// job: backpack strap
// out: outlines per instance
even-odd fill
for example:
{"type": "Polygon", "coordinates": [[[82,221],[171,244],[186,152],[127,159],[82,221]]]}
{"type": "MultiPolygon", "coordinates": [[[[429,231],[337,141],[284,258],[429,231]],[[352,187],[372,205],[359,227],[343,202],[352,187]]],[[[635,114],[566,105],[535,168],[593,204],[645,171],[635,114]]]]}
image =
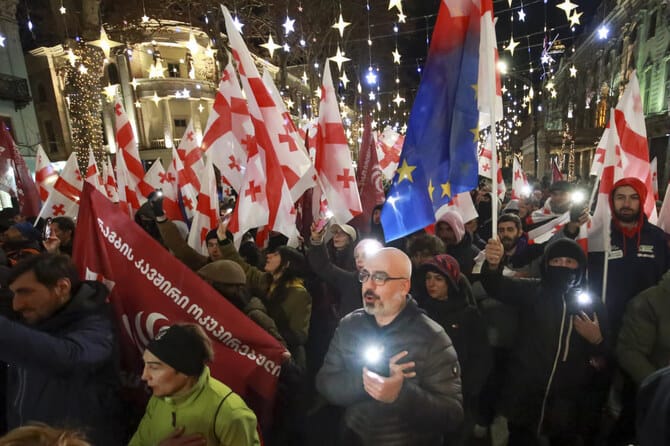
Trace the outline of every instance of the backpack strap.
{"type": "Polygon", "coordinates": [[[230,392],[223,397],[218,406],[215,412],[212,423],[212,428],[214,436],[218,444],[220,445],[221,443],[216,431],[216,423],[218,416],[218,415],[223,404],[226,400],[233,392],[232,389],[230,392]]]}

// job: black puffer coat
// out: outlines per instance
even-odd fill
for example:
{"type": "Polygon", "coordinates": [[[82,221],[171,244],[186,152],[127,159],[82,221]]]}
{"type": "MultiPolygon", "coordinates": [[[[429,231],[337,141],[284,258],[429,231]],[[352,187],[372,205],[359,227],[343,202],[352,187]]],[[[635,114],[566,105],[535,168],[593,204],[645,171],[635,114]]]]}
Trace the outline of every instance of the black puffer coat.
{"type": "Polygon", "coordinates": [[[317,390],[332,404],[345,407],[345,425],[358,436],[362,445],[404,446],[409,445],[418,446],[439,445],[444,431],[456,429],[462,421],[463,415],[460,372],[456,354],[451,341],[442,328],[423,313],[412,298],[408,297],[407,307],[388,325],[379,328],[374,317],[359,309],[342,319],[331,344],[323,366],[317,376],[317,390]],[[416,377],[405,380],[397,400],[390,404],[378,402],[368,395],[363,387],[362,372],[364,365],[363,353],[368,343],[375,343],[383,346],[386,359],[405,350],[410,353],[400,362],[415,362],[416,377]]]}
{"type": "Polygon", "coordinates": [[[607,356],[607,322],[604,308],[597,298],[593,297],[591,304],[577,307],[576,295],[585,280],[586,258],[580,247],[573,240],[561,239],[549,245],[542,260],[542,279],[519,279],[504,277],[500,270],[492,271],[486,262],[482,270],[481,282],[491,297],[520,308],[520,325],[504,391],[500,410],[515,424],[535,431],[541,426],[543,432],[550,434],[576,430],[576,423],[581,422],[578,408],[573,406],[584,401],[584,394],[597,373],[590,364],[591,358],[607,356]],[[570,249],[579,265],[573,285],[566,292],[551,285],[547,263],[548,259],[565,256],[555,254],[570,249]],[[604,340],[597,346],[589,343],[574,329],[572,316],[579,310],[584,311],[591,319],[596,313],[604,340]]]}

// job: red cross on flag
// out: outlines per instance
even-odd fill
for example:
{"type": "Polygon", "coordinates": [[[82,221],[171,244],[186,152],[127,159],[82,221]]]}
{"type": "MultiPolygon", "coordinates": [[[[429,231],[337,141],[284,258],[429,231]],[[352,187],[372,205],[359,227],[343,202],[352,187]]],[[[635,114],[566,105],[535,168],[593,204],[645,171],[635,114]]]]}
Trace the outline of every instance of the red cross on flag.
{"type": "Polygon", "coordinates": [[[38,145],[36,156],[35,178],[40,196],[41,201],[44,203],[47,199],[49,194],[53,187],[53,185],[58,177],[57,173],[53,167],[48,157],[44,151],[41,145],[38,145]]]}
{"type": "Polygon", "coordinates": [[[125,158],[120,151],[118,152],[116,158],[116,176],[118,188],[118,194],[119,204],[122,210],[132,218],[143,203],[145,199],[142,195],[138,193],[135,183],[131,176],[125,163],[125,158]]]}
{"type": "Polygon", "coordinates": [[[513,160],[513,171],[512,188],[512,192],[511,199],[519,199],[528,196],[530,192],[529,183],[528,185],[527,177],[521,166],[521,164],[516,156],[515,156],[513,160]]]}
{"type": "Polygon", "coordinates": [[[207,252],[205,239],[208,232],[218,226],[219,210],[219,204],[216,183],[216,177],[211,158],[206,162],[203,174],[200,178],[201,188],[197,200],[197,205],[187,241],[192,248],[206,256],[207,252]]]}
{"type": "Polygon", "coordinates": [[[465,223],[478,218],[478,213],[474,205],[470,192],[462,192],[462,193],[455,195],[449,203],[439,208],[435,213],[436,221],[440,219],[450,208],[453,209],[455,208],[462,217],[465,223]]]}
{"type": "Polygon", "coordinates": [[[55,182],[53,188],[47,200],[44,204],[38,217],[44,219],[51,217],[66,216],[76,219],[79,208],[79,202],[83,185],[83,179],[79,170],[76,154],[73,152],[68,159],[62,171],[55,182]]]}
{"type": "Polygon", "coordinates": [[[323,191],[328,201],[329,209],[338,223],[346,223],[362,212],[362,208],[350,152],[340,114],[331,74],[330,64],[326,62],[322,83],[322,93],[319,111],[319,117],[317,135],[317,148],[315,162],[316,169],[322,184],[323,191]]]}
{"type": "Polygon", "coordinates": [[[197,203],[198,190],[194,188],[192,184],[187,179],[185,174],[183,165],[178,155],[177,150],[173,147],[172,154],[172,160],[168,168],[168,174],[177,178],[177,186],[181,194],[181,198],[187,218],[189,220],[193,218],[195,214],[195,210],[197,203]]]}
{"type": "Polygon", "coordinates": [[[85,181],[91,184],[99,191],[104,195],[106,195],[106,192],[103,183],[92,149],[89,149],[89,158],[88,163],[85,174],[85,181]]]}
{"type": "MultiPolygon", "coordinates": [[[[236,61],[242,84],[248,103],[249,110],[253,120],[264,126],[269,138],[267,142],[262,142],[257,128],[255,134],[267,155],[271,150],[279,162],[280,170],[290,191],[292,202],[296,202],[306,190],[314,186],[312,165],[306,153],[296,148],[288,134],[280,111],[271,94],[261,78],[251,55],[239,32],[235,29],[232,19],[227,9],[222,5],[225,18],[229,41],[233,56],[236,61]]],[[[257,127],[256,122],[253,127],[257,127]]]]}
{"type": "Polygon", "coordinates": [[[253,125],[251,121],[247,104],[243,96],[237,76],[230,61],[224,71],[221,78],[212,111],[210,113],[202,141],[202,149],[208,157],[212,157],[214,165],[218,168],[225,180],[238,194],[242,184],[246,160],[246,147],[250,137],[253,133],[253,125]]]}
{"type": "MultiPolygon", "coordinates": [[[[492,152],[486,145],[480,146],[479,159],[479,175],[487,178],[492,179],[492,152]]],[[[506,186],[502,176],[502,170],[500,168],[496,169],[497,174],[497,196],[502,200],[504,200],[506,190],[506,186]]],[[[500,162],[500,157],[498,157],[498,166],[500,162]]]]}
{"type": "Polygon", "coordinates": [[[145,175],[144,181],[154,189],[160,189],[163,194],[163,206],[166,216],[171,220],[183,220],[184,219],[178,204],[178,193],[177,176],[168,171],[166,174],[159,157],[152,165],[145,175]]]}
{"type": "MultiPolygon", "coordinates": [[[[146,197],[152,190],[142,182],[145,172],[140,158],[137,144],[134,132],[120,99],[117,97],[114,108],[115,126],[115,135],[118,148],[117,158],[123,157],[123,163],[127,172],[126,176],[127,180],[124,184],[124,188],[134,192],[137,196],[140,205],[144,203],[146,197]]],[[[121,187],[121,179],[118,170],[119,161],[117,159],[117,178],[121,187]]]]}
{"type": "MultiPolygon", "coordinates": [[[[624,173],[622,163],[622,147],[619,138],[618,132],[614,131],[607,132],[607,138],[604,142],[604,146],[605,150],[603,166],[595,209],[588,230],[588,252],[601,252],[608,251],[610,246],[610,230],[611,220],[610,195],[614,184],[620,179],[624,177],[624,173]]],[[[615,128],[614,115],[613,109],[610,118],[610,124],[611,128],[615,128]]]]}
{"type": "Polygon", "coordinates": [[[205,166],[202,157],[202,152],[198,143],[194,129],[193,120],[191,120],[188,125],[181,139],[177,152],[184,167],[184,174],[185,178],[196,190],[200,190],[200,178],[203,174],[205,166]]]}
{"type": "Polygon", "coordinates": [[[108,157],[103,165],[103,174],[105,191],[107,196],[113,203],[119,203],[118,190],[117,183],[114,175],[114,171],[111,162],[108,157]]]}
{"type": "Polygon", "coordinates": [[[648,142],[642,101],[639,83],[634,71],[614,111],[615,125],[610,124],[612,128],[616,128],[622,149],[621,155],[624,177],[632,177],[640,179],[646,185],[647,196],[644,206],[644,211],[651,223],[655,224],[658,218],[656,210],[652,182],[652,176],[650,166],[648,142]]]}
{"type": "Polygon", "coordinates": [[[377,137],[377,155],[380,167],[387,180],[392,180],[394,176],[400,160],[400,155],[404,142],[405,137],[397,132],[391,127],[386,127],[384,131],[377,137]]]}

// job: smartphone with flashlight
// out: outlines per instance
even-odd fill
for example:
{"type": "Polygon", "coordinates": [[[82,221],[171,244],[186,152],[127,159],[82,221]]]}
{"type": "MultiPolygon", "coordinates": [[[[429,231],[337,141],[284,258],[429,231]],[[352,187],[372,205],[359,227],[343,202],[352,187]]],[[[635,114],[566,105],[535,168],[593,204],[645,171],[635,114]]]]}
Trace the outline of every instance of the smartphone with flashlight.
{"type": "Polygon", "coordinates": [[[381,376],[386,377],[390,377],[390,372],[389,359],[385,353],[382,345],[372,344],[365,347],[362,354],[364,365],[369,370],[381,376]]]}
{"type": "Polygon", "coordinates": [[[232,208],[221,209],[220,214],[221,220],[224,221],[229,220],[233,211],[233,208],[232,208]]]}

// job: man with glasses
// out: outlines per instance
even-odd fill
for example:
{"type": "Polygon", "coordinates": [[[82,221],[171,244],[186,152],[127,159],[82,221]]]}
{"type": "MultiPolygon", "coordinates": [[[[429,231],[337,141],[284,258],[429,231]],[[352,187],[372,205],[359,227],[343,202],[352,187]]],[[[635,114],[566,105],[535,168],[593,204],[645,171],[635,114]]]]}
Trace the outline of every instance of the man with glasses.
{"type": "Polygon", "coordinates": [[[359,276],[362,287],[363,308],[355,311],[342,319],[329,348],[324,364],[317,376],[317,389],[328,401],[345,409],[339,444],[356,445],[431,445],[442,444],[443,433],[457,429],[463,418],[460,369],[452,343],[442,328],[423,313],[409,294],[412,263],[403,251],[393,248],[384,248],[367,258],[359,276]]]}

